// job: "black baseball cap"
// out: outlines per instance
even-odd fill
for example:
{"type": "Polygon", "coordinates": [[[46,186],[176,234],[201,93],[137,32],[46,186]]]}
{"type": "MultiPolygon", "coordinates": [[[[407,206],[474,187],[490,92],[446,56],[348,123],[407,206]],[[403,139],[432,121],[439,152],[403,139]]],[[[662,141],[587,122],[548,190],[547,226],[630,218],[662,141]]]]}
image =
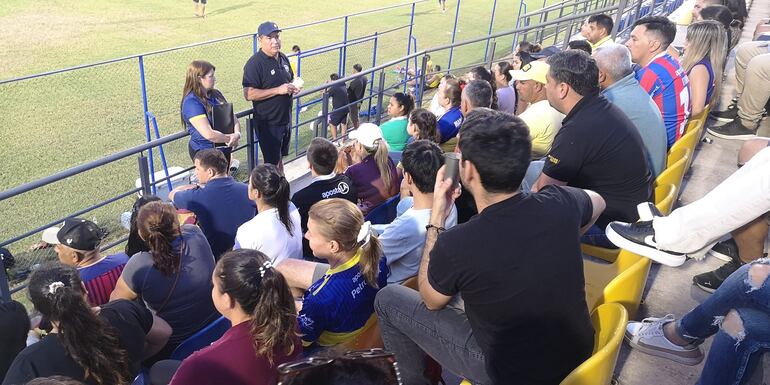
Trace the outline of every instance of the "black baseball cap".
{"type": "Polygon", "coordinates": [[[259,25],[257,32],[259,36],[266,36],[274,32],[281,32],[281,30],[276,23],[275,23],[271,21],[266,21],[259,25]]]}
{"type": "Polygon", "coordinates": [[[42,238],[43,241],[50,244],[61,244],[78,250],[87,251],[97,250],[105,234],[95,223],[81,218],[70,218],[65,220],[61,227],[52,227],[43,231],[42,238]]]}

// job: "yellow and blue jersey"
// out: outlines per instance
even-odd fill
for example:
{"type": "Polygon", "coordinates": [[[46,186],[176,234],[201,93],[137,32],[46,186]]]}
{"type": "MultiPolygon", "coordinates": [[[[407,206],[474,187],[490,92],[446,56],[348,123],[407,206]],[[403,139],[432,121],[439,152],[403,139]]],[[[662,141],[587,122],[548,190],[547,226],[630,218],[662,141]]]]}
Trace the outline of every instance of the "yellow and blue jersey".
{"type": "Polygon", "coordinates": [[[298,317],[300,330],[302,334],[303,345],[307,347],[316,344],[322,346],[331,346],[349,341],[354,338],[376,320],[374,313],[374,299],[378,290],[387,284],[388,268],[383,257],[380,261],[377,282],[379,288],[375,288],[368,284],[362,274],[359,266],[360,250],[355,256],[343,264],[328,271],[321,280],[317,281],[305,292],[302,307],[298,317]]]}

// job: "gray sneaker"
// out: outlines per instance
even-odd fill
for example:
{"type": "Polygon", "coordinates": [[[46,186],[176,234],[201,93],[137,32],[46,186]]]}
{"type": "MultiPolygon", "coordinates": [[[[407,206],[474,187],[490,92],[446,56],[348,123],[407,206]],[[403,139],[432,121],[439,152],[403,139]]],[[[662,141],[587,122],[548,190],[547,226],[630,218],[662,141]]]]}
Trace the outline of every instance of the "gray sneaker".
{"type": "Polygon", "coordinates": [[[756,126],[753,128],[744,126],[740,119],[737,118],[726,124],[721,126],[707,128],[708,133],[716,137],[731,140],[747,140],[756,137],[756,126]]]}
{"type": "Polygon", "coordinates": [[[703,359],[703,353],[700,347],[692,345],[682,346],[677,345],[668,340],[665,336],[663,330],[664,325],[675,320],[673,315],[670,314],[662,318],[647,318],[640,322],[631,321],[627,324],[625,338],[631,347],[648,354],[669,359],[690,366],[699,364],[703,359]]]}

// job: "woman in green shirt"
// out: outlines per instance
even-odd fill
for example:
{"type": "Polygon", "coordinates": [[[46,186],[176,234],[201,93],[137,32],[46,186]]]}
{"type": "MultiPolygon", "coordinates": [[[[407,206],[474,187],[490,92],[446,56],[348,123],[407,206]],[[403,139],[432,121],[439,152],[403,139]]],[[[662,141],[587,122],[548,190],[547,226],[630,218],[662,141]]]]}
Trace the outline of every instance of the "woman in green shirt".
{"type": "Polygon", "coordinates": [[[407,118],[409,114],[414,108],[414,100],[410,95],[399,92],[391,96],[387,109],[390,120],[380,126],[384,138],[392,151],[403,151],[410,136],[407,130],[407,118]]]}

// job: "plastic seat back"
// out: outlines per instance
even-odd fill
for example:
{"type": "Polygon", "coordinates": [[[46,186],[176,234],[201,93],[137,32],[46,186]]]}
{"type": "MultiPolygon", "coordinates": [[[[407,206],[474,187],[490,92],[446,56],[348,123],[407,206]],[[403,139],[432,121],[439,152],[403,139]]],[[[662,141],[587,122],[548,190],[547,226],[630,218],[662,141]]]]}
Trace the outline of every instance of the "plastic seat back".
{"type": "Polygon", "coordinates": [[[677,189],[675,185],[671,184],[666,184],[664,185],[660,185],[655,188],[655,204],[658,209],[662,214],[667,215],[670,213],[676,200],[677,196],[677,189]]]}
{"type": "Polygon", "coordinates": [[[384,348],[384,343],[382,338],[378,320],[376,313],[374,313],[361,332],[351,340],[342,344],[349,350],[358,350],[374,348],[384,348]]]}
{"type": "Polygon", "coordinates": [[[193,353],[210,345],[223,336],[226,331],[232,326],[230,322],[226,317],[221,317],[183,341],[171,354],[170,359],[177,360],[183,360],[193,353]]]}
{"type": "Polygon", "coordinates": [[[624,306],[630,316],[635,317],[640,304],[651,265],[651,260],[625,250],[621,250],[616,261],[620,273],[605,286],[599,302],[594,306],[614,302],[624,306]]]}
{"type": "MultiPolygon", "coordinates": [[[[701,137],[702,132],[703,131],[699,128],[688,132],[679,139],[674,144],[670,149],[669,154],[673,154],[674,151],[679,151],[684,148],[690,149],[690,156],[687,163],[686,169],[689,169],[689,167],[692,163],[694,153],[697,146],[701,137]]],[[[673,163],[668,163],[668,159],[666,164],[671,164],[673,163]]]]}
{"type": "Polygon", "coordinates": [[[605,385],[610,384],[622,342],[628,317],[627,313],[623,306],[615,303],[609,303],[601,306],[592,312],[591,321],[595,331],[594,348],[592,356],[571,372],[560,384],[565,385],[605,385]]]}
{"type": "Polygon", "coordinates": [[[369,221],[373,224],[388,224],[396,218],[397,214],[397,206],[400,201],[400,194],[398,194],[390,198],[380,205],[376,207],[367,214],[365,220],[369,221]]]}
{"type": "Polygon", "coordinates": [[[681,190],[681,184],[685,173],[688,160],[691,155],[691,150],[688,148],[681,148],[670,153],[668,159],[669,160],[668,167],[659,174],[655,181],[655,187],[670,184],[674,185],[678,191],[681,190]]]}

